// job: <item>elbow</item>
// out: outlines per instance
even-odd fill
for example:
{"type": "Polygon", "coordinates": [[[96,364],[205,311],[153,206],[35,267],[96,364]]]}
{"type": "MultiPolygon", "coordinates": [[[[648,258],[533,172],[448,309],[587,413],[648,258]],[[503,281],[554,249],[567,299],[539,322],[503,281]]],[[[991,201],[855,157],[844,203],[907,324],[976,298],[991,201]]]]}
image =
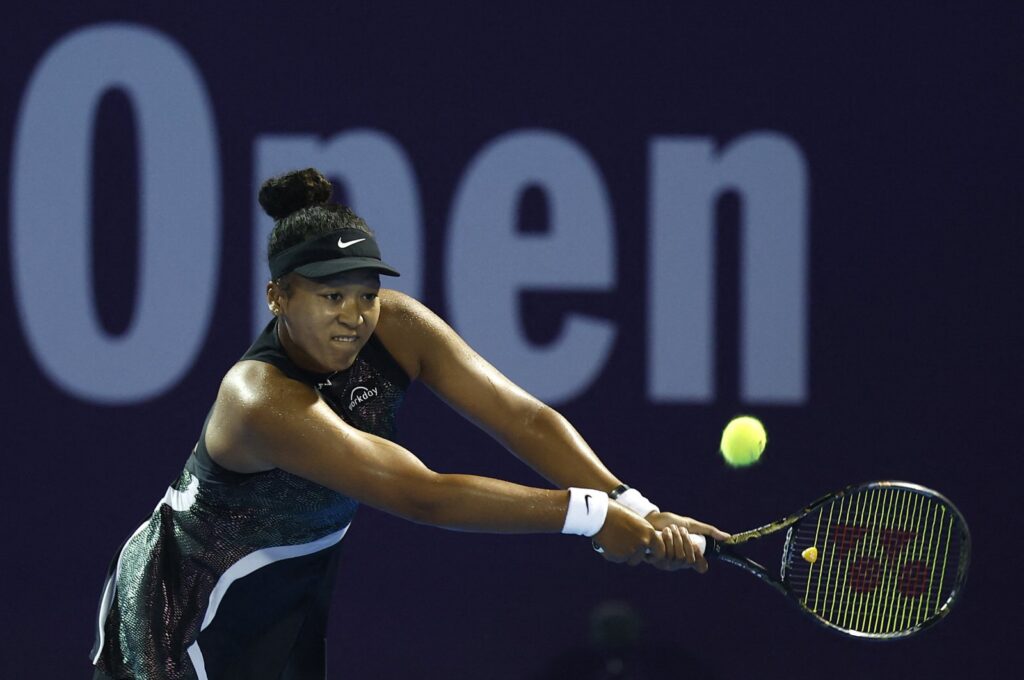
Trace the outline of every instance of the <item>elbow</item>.
{"type": "Polygon", "coordinates": [[[431,471],[419,477],[402,492],[395,513],[404,519],[418,524],[440,526],[444,524],[444,511],[446,505],[444,501],[443,476],[431,471]]]}
{"type": "Polygon", "coordinates": [[[516,436],[526,436],[532,438],[554,436],[564,428],[566,422],[563,416],[553,408],[541,402],[537,402],[535,406],[515,425],[509,439],[516,436]]]}
{"type": "Polygon", "coordinates": [[[564,417],[560,413],[550,406],[541,402],[539,406],[535,411],[532,418],[533,423],[536,427],[557,428],[565,421],[564,417]]]}

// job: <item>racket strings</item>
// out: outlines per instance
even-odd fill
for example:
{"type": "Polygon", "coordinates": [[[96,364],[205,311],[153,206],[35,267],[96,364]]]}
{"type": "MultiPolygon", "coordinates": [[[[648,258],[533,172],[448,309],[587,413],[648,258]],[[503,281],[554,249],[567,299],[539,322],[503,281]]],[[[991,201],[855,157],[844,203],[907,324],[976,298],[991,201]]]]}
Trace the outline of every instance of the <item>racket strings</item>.
{"type": "Polygon", "coordinates": [[[957,513],[948,511],[944,503],[913,490],[896,487],[878,487],[851,493],[821,507],[792,528],[786,571],[786,582],[807,609],[831,624],[847,630],[884,636],[912,630],[939,613],[948,602],[958,583],[961,533],[957,513]],[[803,554],[814,547],[813,560],[808,560],[803,554]]]}

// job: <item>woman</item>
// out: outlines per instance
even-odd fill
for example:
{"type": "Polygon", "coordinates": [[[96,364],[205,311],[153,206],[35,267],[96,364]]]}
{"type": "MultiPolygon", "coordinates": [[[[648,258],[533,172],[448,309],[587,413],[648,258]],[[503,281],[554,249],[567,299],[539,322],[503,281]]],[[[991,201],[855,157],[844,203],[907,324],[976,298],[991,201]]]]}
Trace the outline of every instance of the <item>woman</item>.
{"type": "Polygon", "coordinates": [[[259,202],[276,221],[269,247],[268,306],[275,317],[240,361],[228,371],[185,469],[146,522],[127,541],[112,564],[103,593],[93,657],[97,678],[323,678],[325,623],[340,542],[360,502],[419,523],[470,531],[515,533],[560,532],[591,536],[608,560],[635,564],[645,560],[665,569],[707,565],[688,539],[688,530],[723,538],[728,535],[706,524],[663,512],[612,475],[565,419],[524,392],[477,355],[445,323],[418,302],[398,292],[380,289],[379,275],[399,275],[383,261],[367,224],[346,207],[329,203],[331,185],[317,170],[309,169],[269,180],[260,189],[259,202]],[[395,415],[410,380],[419,380],[564,491],[532,488],[478,476],[437,474],[391,440],[395,415]]]}

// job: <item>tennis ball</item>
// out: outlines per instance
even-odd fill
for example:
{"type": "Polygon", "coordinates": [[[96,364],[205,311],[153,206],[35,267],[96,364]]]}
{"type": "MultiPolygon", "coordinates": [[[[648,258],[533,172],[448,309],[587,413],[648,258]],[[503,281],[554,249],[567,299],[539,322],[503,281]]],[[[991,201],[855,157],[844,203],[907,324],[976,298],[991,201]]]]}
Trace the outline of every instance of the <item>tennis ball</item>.
{"type": "Polygon", "coordinates": [[[721,453],[727,464],[733,467],[742,467],[750,465],[758,461],[766,446],[767,436],[762,423],[756,418],[749,416],[741,416],[729,421],[723,432],[720,448],[721,453]]]}

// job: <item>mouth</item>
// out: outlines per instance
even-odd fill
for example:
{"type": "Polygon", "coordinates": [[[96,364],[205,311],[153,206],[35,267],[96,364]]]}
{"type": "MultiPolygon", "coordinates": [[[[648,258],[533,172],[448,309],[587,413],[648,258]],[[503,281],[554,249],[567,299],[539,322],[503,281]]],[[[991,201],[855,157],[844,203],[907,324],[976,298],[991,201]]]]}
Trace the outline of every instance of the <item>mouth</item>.
{"type": "Polygon", "coordinates": [[[358,342],[358,335],[337,335],[336,336],[332,336],[331,341],[346,344],[352,344],[358,342]]]}

